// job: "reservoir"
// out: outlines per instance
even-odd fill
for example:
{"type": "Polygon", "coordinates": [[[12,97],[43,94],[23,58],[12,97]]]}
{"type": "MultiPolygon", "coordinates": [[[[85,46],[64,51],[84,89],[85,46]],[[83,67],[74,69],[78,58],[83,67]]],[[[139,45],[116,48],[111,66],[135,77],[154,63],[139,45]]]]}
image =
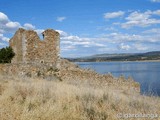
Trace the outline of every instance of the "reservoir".
{"type": "Polygon", "coordinates": [[[113,76],[118,77],[121,75],[124,75],[126,78],[130,76],[136,81],[140,83],[141,87],[141,94],[149,95],[160,96],[160,62],[75,62],[82,68],[90,68],[101,74],[111,73],[113,76]]]}

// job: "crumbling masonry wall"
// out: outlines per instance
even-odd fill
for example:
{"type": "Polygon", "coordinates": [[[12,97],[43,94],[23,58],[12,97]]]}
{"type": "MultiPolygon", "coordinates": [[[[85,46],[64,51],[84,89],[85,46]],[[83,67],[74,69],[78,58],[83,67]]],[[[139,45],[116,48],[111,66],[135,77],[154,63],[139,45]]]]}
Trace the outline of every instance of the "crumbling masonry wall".
{"type": "Polygon", "coordinates": [[[57,65],[59,61],[60,57],[60,42],[60,36],[58,32],[51,29],[49,29],[45,30],[42,34],[44,38],[45,39],[41,40],[40,39],[36,32],[32,30],[27,30],[20,28],[10,40],[9,43],[15,53],[15,57],[12,59],[12,63],[51,63],[55,65],[57,65]]]}

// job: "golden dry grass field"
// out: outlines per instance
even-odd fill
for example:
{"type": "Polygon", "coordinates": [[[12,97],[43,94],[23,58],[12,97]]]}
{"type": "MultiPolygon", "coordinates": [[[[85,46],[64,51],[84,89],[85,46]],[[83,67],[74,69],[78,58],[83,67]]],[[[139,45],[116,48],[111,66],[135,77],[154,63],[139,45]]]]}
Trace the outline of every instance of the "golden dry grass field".
{"type": "MultiPolygon", "coordinates": [[[[120,90],[117,88],[104,86],[98,87],[100,86],[94,86],[90,85],[85,82],[81,82],[81,84],[70,81],[69,83],[65,82],[53,81],[49,81],[41,79],[25,78],[20,78],[12,76],[0,76],[0,120],[117,120],[121,119],[138,120],[145,120],[150,119],[156,117],[155,115],[160,115],[160,98],[152,96],[152,97],[143,96],[137,93],[126,91],[120,90]],[[133,117],[127,118],[130,114],[134,115],[135,114],[139,114],[148,115],[148,117],[138,118],[133,117]]],[[[156,120],[160,118],[155,118],[156,120]]]]}

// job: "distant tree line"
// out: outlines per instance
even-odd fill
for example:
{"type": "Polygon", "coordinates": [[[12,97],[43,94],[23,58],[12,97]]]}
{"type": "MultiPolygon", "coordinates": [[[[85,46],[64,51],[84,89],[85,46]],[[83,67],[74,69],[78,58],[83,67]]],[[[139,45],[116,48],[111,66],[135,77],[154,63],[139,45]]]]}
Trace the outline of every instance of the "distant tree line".
{"type": "Polygon", "coordinates": [[[11,63],[11,61],[15,54],[13,51],[14,50],[10,47],[8,47],[0,49],[0,63],[11,63]]]}

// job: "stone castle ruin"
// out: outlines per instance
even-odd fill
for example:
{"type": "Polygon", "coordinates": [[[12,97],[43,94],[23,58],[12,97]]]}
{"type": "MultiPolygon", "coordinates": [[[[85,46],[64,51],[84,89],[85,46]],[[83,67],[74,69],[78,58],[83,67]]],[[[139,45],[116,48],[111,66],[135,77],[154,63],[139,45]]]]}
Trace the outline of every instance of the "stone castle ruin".
{"type": "Polygon", "coordinates": [[[44,38],[41,41],[40,39],[36,32],[32,30],[27,30],[20,28],[10,40],[9,43],[15,53],[15,55],[13,59],[12,58],[12,63],[4,64],[0,64],[0,75],[5,76],[17,76],[24,79],[24,78],[29,77],[36,78],[40,78],[48,80],[53,80],[64,81],[68,82],[72,81],[77,84],[81,83],[82,81],[86,83],[88,86],[88,84],[97,86],[97,85],[101,86],[102,85],[108,86],[112,85],[116,87],[120,85],[123,88],[128,90],[129,89],[134,89],[139,92],[140,88],[139,84],[132,80],[125,80],[124,78],[118,77],[120,78],[115,78],[111,75],[110,74],[106,74],[102,75],[97,73],[94,71],[86,69],[82,69],[75,64],[59,57],[61,56],[59,55],[60,51],[60,37],[59,33],[51,29],[49,29],[45,30],[42,34],[44,38]]]}
{"type": "Polygon", "coordinates": [[[49,29],[45,30],[42,34],[43,36],[43,40],[40,40],[40,39],[36,32],[32,30],[26,30],[22,28],[20,28],[10,40],[9,43],[15,53],[15,55],[13,59],[12,58],[12,63],[46,63],[44,64],[51,63],[49,64],[57,65],[59,61],[60,57],[60,36],[58,32],[51,29],[49,29]]]}

